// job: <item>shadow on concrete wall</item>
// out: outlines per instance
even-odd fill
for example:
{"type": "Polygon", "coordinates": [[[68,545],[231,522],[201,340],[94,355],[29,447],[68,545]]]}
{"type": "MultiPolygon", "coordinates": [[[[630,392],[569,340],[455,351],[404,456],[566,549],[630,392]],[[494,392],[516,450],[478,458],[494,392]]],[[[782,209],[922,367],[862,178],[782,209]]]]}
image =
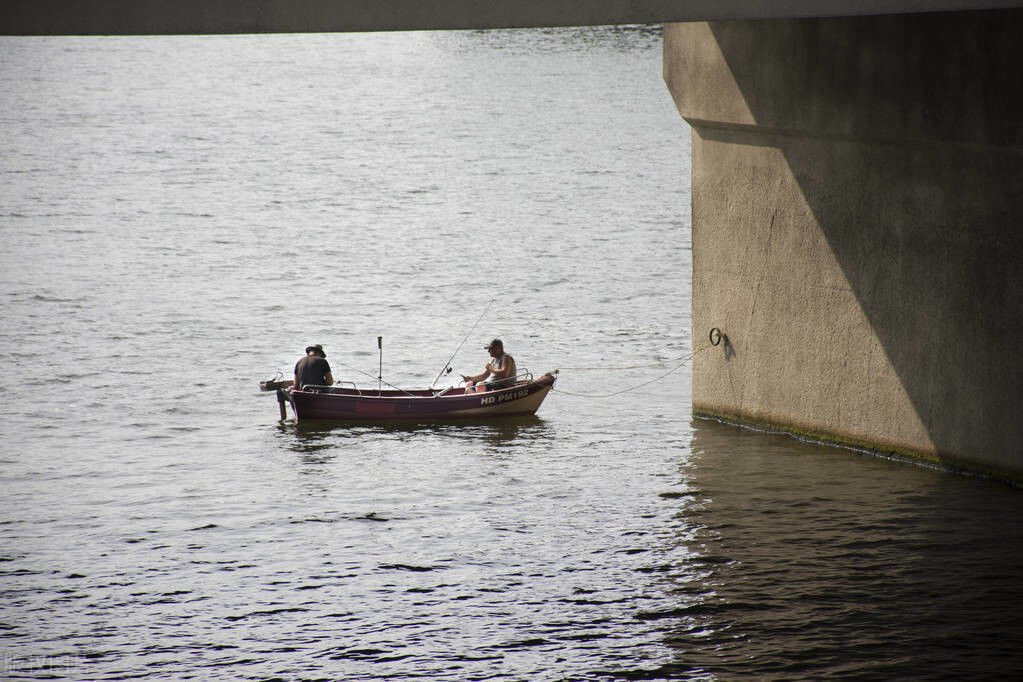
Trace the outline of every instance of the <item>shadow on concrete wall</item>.
{"type": "MultiPolygon", "coordinates": [[[[826,20],[712,23],[711,29],[759,129],[749,134],[778,146],[875,333],[939,453],[953,455],[987,449],[1009,462],[1023,450],[1023,88],[1019,87],[1023,63],[1023,10],[826,20]]],[[[707,134],[726,137],[734,133],[720,129],[707,134]]]]}

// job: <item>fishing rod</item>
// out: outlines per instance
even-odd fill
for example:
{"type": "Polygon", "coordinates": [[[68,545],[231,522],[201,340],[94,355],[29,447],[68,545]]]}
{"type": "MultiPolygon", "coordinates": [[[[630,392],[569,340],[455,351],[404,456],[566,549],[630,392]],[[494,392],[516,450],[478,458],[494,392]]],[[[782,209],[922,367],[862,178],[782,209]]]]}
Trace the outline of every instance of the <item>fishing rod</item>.
{"type": "Polygon", "coordinates": [[[488,303],[483,312],[472,326],[463,340],[448,359],[444,366],[440,371],[431,386],[435,385],[442,375],[446,372],[450,373],[452,371],[450,364],[479,323],[483,318],[493,303],[496,299],[496,295],[488,303]]]}

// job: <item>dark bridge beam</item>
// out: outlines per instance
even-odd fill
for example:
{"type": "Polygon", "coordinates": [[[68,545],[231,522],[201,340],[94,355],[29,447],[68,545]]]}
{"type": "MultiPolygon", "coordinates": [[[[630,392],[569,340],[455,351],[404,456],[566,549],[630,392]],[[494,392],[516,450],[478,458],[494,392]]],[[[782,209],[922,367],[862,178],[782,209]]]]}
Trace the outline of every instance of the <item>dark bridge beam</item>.
{"type": "Polygon", "coordinates": [[[340,32],[531,27],[680,22],[702,20],[821,17],[922,12],[1019,6],[1021,0],[777,0],[768,3],[761,0],[525,0],[498,2],[490,0],[300,0],[3,0],[0,4],[0,35],[118,35],[340,32]]]}

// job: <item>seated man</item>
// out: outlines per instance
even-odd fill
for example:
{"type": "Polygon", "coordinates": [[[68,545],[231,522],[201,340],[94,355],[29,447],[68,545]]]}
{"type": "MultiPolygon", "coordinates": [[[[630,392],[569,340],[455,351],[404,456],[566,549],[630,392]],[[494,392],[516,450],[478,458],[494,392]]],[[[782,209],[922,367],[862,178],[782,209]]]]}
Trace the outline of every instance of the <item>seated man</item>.
{"type": "Polygon", "coordinates": [[[503,351],[503,342],[499,339],[495,339],[485,348],[494,359],[492,362],[486,364],[484,371],[477,375],[471,376],[461,375],[463,380],[467,383],[466,393],[489,391],[514,385],[517,372],[514,359],[503,351]],[[489,382],[483,382],[489,377],[494,379],[489,382]]]}
{"type": "Polygon", "coordinates": [[[299,390],[307,385],[322,386],[331,386],[334,382],[330,367],[325,358],[325,352],[320,344],[306,347],[307,355],[299,360],[295,367],[294,389],[299,390]]]}

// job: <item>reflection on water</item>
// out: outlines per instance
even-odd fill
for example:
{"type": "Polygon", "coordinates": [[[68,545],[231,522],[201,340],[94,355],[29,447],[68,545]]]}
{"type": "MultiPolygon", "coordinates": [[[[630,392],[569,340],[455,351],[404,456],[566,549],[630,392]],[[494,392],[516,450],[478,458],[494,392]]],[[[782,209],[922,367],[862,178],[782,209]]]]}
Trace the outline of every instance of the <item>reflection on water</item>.
{"type": "Polygon", "coordinates": [[[296,452],[303,454],[334,449],[346,441],[361,442],[367,440],[417,441],[423,438],[445,438],[458,439],[463,446],[466,441],[477,441],[496,449],[513,446],[521,439],[528,439],[533,445],[539,440],[548,440],[554,437],[553,428],[541,418],[535,415],[513,417],[457,420],[445,422],[430,422],[384,421],[372,423],[350,423],[321,420],[308,420],[297,423],[293,421],[279,422],[276,427],[283,443],[296,452]]]}
{"type": "Polygon", "coordinates": [[[1023,582],[1006,577],[1023,575],[1023,503],[1018,490],[988,480],[963,480],[944,473],[703,420],[695,421],[691,458],[681,467],[689,492],[677,500],[677,540],[690,554],[667,574],[678,606],[667,613],[679,626],[665,629],[665,642],[675,650],[674,670],[702,670],[726,677],[763,676],[793,678],[836,676],[930,679],[1009,678],[1023,666],[1023,620],[1012,605],[1023,602],[1023,582]]]}
{"type": "MultiPolygon", "coordinates": [[[[624,54],[634,54],[639,50],[655,50],[659,52],[661,47],[661,25],[634,24],[630,25],[525,29],[521,30],[497,31],[482,30],[472,31],[474,39],[470,44],[455,37],[450,41],[454,50],[478,50],[482,49],[504,55],[520,53],[525,56],[534,56],[538,54],[584,54],[590,50],[602,52],[616,52],[624,54]]],[[[448,34],[441,34],[441,40],[445,39],[448,34]]]]}
{"type": "Polygon", "coordinates": [[[339,458],[352,462],[366,462],[366,466],[380,466],[371,460],[383,458],[394,449],[413,448],[420,458],[431,459],[446,453],[453,455],[462,452],[509,456],[520,452],[527,457],[529,452],[549,447],[555,441],[555,429],[551,424],[535,416],[462,420],[443,423],[382,422],[366,424],[323,421],[278,422],[273,431],[281,449],[298,455],[302,471],[307,474],[319,475],[329,471],[330,464],[339,458]]]}

